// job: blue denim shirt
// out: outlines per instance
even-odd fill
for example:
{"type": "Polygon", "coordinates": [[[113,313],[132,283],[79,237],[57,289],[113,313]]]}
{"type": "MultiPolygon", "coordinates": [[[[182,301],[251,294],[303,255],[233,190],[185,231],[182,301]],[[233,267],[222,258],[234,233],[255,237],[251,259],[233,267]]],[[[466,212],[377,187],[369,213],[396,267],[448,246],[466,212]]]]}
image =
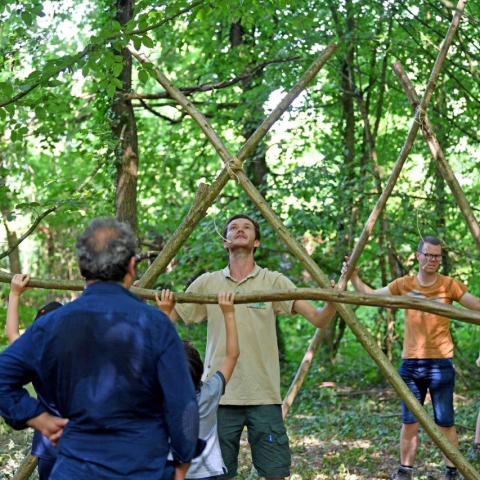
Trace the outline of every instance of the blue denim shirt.
{"type": "Polygon", "coordinates": [[[147,305],[119,284],[111,282],[100,282],[89,285],[80,298],[40,318],[13,344],[0,355],[0,415],[15,429],[26,428],[25,422],[45,411],[43,404],[31,397],[22,386],[32,381],[45,401],[55,406],[62,416],[69,419],[58,445],[58,459],[51,478],[86,478],[117,478],[121,476],[146,479],[166,478],[165,466],[169,448],[178,463],[189,462],[202,449],[198,437],[198,406],[183,347],[174,327],[166,316],[156,308],[147,305]]]}

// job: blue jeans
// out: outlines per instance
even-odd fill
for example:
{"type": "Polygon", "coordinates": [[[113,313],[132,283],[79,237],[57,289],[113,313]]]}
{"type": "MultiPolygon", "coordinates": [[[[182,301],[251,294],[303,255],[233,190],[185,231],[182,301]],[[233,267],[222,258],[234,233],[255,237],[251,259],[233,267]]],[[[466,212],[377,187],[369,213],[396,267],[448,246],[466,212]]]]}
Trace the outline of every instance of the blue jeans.
{"type": "Polygon", "coordinates": [[[48,480],[53,469],[55,463],[55,459],[48,459],[38,458],[38,469],[39,479],[42,480],[48,480]]]}
{"type": "MultiPolygon", "coordinates": [[[[453,394],[455,381],[455,373],[452,359],[404,359],[398,372],[406,384],[421,404],[423,405],[426,397],[427,389],[430,393],[434,412],[435,423],[440,426],[445,427],[449,427],[454,426],[453,394]]],[[[402,401],[402,422],[406,424],[410,424],[418,422],[416,418],[402,401]]]]}

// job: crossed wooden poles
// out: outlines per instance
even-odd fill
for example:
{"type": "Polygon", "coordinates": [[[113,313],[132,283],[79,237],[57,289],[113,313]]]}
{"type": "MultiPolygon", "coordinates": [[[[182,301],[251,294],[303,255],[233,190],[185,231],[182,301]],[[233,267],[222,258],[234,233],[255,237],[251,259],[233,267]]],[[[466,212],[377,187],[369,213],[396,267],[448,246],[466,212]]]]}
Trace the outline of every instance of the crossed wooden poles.
{"type": "MultiPolygon", "coordinates": [[[[287,95],[246,142],[235,156],[230,153],[204,116],[159,69],[155,68],[158,83],[178,102],[197,123],[217,151],[225,166],[212,185],[200,184],[195,200],[187,216],[177,229],[160,254],[138,282],[139,289],[150,288],[188,238],[227,183],[230,177],[234,177],[268,222],[318,284],[325,291],[331,288],[329,280],[303,247],[291,234],[248,178],[242,168],[242,164],[274,124],[332,56],[337,48],[332,42],[313,63],[287,95]]],[[[460,0],[430,76],[423,99],[419,100],[405,73],[397,62],[393,67],[409,98],[415,113],[409,132],[386,185],[363,230],[353,251],[347,272],[340,280],[341,286],[345,286],[395,185],[418,132],[421,127],[433,156],[443,176],[451,189],[473,235],[476,245],[480,250],[480,229],[464,194],[443,154],[426,115],[426,111],[448,51],[459,25],[466,1],[460,0]]],[[[442,451],[458,468],[466,479],[480,479],[480,474],[474,470],[457,448],[452,445],[435,424],[405,384],[367,329],[359,322],[351,308],[341,303],[335,303],[338,311],[362,345],[373,358],[386,378],[416,417],[427,433],[442,451]]],[[[286,415],[307,374],[324,332],[319,329],[315,334],[290,389],[283,402],[283,414],[286,415]]],[[[31,474],[26,471],[32,467],[27,456],[23,475],[21,467],[14,478],[28,478],[31,474]]],[[[141,63],[148,62],[148,58],[131,49],[132,55],[141,63]]],[[[345,297],[339,297],[339,301],[345,301],[345,297]]],[[[311,291],[308,298],[314,298],[311,291]]]]}

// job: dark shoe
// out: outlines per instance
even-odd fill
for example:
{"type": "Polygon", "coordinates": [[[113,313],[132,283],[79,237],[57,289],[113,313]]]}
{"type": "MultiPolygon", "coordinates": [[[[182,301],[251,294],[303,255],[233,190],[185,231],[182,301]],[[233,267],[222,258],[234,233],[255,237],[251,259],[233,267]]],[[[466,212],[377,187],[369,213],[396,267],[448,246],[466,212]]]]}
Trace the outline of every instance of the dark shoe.
{"type": "Polygon", "coordinates": [[[393,478],[395,480],[412,480],[413,478],[413,469],[411,468],[407,468],[400,466],[397,471],[393,478]]]}
{"type": "Polygon", "coordinates": [[[453,469],[446,469],[445,472],[445,480],[458,480],[462,478],[461,474],[460,473],[457,469],[451,470],[453,469]]]}

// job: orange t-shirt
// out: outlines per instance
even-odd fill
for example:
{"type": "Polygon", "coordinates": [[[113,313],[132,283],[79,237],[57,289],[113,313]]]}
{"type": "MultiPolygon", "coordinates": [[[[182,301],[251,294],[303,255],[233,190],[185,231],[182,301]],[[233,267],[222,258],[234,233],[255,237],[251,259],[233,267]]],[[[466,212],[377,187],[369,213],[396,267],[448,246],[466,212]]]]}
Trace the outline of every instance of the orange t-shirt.
{"type": "MultiPolygon", "coordinates": [[[[404,340],[402,358],[417,358],[421,359],[438,358],[452,358],[454,348],[449,326],[449,319],[435,314],[409,309],[406,312],[404,340]]],[[[467,291],[467,287],[461,283],[449,277],[437,274],[437,279],[435,283],[427,287],[421,286],[418,281],[416,276],[407,276],[397,279],[388,285],[392,295],[404,295],[425,298],[451,305],[453,301],[459,301],[467,291]]]]}

